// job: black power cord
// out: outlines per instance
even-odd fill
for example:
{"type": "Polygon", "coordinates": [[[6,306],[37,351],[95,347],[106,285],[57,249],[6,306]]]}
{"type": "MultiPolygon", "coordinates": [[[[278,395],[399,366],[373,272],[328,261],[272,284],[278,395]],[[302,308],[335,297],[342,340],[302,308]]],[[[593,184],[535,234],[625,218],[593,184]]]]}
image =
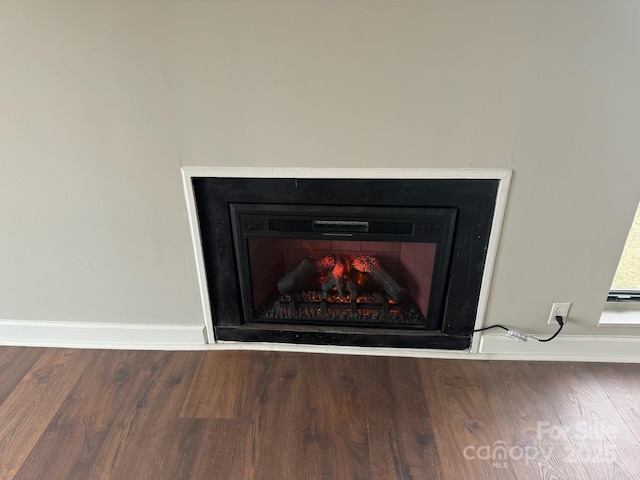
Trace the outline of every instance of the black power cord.
{"type": "Polygon", "coordinates": [[[473,333],[479,332],[487,330],[494,328],[500,328],[506,331],[509,331],[509,328],[499,324],[495,324],[493,325],[482,328],[473,330],[472,334],[473,333]]]}
{"type": "Polygon", "coordinates": [[[539,341],[540,342],[548,342],[552,340],[560,333],[564,326],[564,324],[563,317],[558,315],[555,318],[559,325],[559,327],[557,331],[550,337],[546,339],[541,339],[534,337],[530,337],[539,341]]]}
{"type": "Polygon", "coordinates": [[[526,341],[526,338],[530,337],[540,342],[548,342],[554,339],[560,333],[564,326],[564,322],[563,317],[558,315],[555,318],[559,325],[558,329],[550,338],[542,339],[515,331],[508,328],[502,325],[498,324],[491,325],[486,327],[473,330],[472,333],[475,333],[495,328],[500,328],[508,332],[507,335],[513,337],[517,339],[526,341]]]}

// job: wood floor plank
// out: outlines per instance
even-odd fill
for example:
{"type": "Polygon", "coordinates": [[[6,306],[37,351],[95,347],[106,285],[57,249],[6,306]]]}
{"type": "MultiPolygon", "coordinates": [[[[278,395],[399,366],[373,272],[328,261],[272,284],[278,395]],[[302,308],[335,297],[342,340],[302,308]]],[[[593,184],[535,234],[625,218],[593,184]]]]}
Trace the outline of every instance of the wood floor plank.
{"type": "MultiPolygon", "coordinates": [[[[529,363],[519,362],[487,361],[478,361],[471,365],[481,384],[485,385],[485,396],[494,416],[502,441],[508,450],[511,463],[518,479],[524,480],[557,478],[562,479],[576,479],[589,478],[588,474],[581,462],[567,462],[567,458],[576,458],[577,451],[564,431],[552,427],[560,423],[546,394],[547,386],[545,371],[540,375],[533,374],[529,363]]],[[[548,361],[545,366],[553,368],[548,361]]]]}
{"type": "Polygon", "coordinates": [[[93,465],[93,469],[86,478],[99,479],[120,479],[129,478],[154,480],[188,478],[177,474],[182,466],[181,459],[184,454],[182,439],[175,435],[175,423],[184,402],[189,385],[192,379],[202,352],[165,352],[161,357],[161,361],[152,367],[155,373],[144,390],[136,392],[120,410],[103,442],[103,446],[93,465]]]}
{"type": "Polygon", "coordinates": [[[67,480],[81,480],[87,478],[100,451],[111,426],[122,407],[132,395],[141,395],[151,380],[152,365],[156,364],[162,354],[150,354],[146,352],[99,351],[94,354],[90,366],[80,378],[15,476],[15,480],[28,480],[38,478],[63,478],[67,480]],[[59,444],[67,445],[64,455],[60,455],[59,444]]]}
{"type": "Polygon", "coordinates": [[[589,367],[600,385],[606,394],[615,406],[619,413],[635,436],[636,440],[640,443],[640,369],[638,365],[627,364],[601,363],[599,364],[590,364],[589,367]]]}
{"type": "Polygon", "coordinates": [[[572,462],[579,461],[583,464],[592,479],[597,480],[605,478],[630,479],[637,478],[640,465],[637,460],[640,456],[640,448],[634,435],[590,370],[583,363],[577,366],[567,363],[555,363],[552,368],[543,364],[535,364],[531,367],[534,374],[545,376],[546,392],[560,422],[556,427],[564,430],[576,449],[578,459],[570,458],[566,460],[572,462]]]}
{"type": "Polygon", "coordinates": [[[265,480],[272,478],[305,478],[305,452],[303,448],[303,440],[305,413],[309,403],[307,382],[309,373],[310,356],[296,353],[267,354],[269,362],[259,362],[266,368],[256,370],[257,375],[252,375],[243,404],[241,417],[251,419],[250,451],[248,468],[246,472],[247,478],[265,480]]]}
{"type": "Polygon", "coordinates": [[[87,368],[92,352],[78,350],[60,349],[47,349],[41,355],[3,403],[0,412],[0,479],[12,479],[41,436],[82,373],[87,368]]]}
{"type": "Polygon", "coordinates": [[[306,459],[306,478],[315,479],[371,479],[371,464],[369,454],[366,405],[367,401],[366,380],[362,379],[366,372],[366,363],[364,357],[346,356],[318,355],[313,357],[309,371],[309,406],[305,422],[304,435],[304,448],[306,459]]]}
{"type": "Polygon", "coordinates": [[[499,459],[494,462],[488,462],[482,459],[485,455],[480,448],[489,449],[502,440],[492,412],[485,395],[483,386],[474,375],[467,362],[459,360],[444,360],[432,359],[420,363],[420,370],[425,397],[431,418],[439,420],[433,424],[435,437],[444,476],[450,478],[475,480],[481,478],[513,480],[516,476],[509,458],[499,459]]]}
{"type": "Polygon", "coordinates": [[[367,401],[368,434],[372,479],[386,480],[397,479],[403,480],[425,478],[437,480],[443,478],[431,419],[428,411],[418,365],[421,361],[415,359],[374,357],[367,360],[368,368],[372,374],[373,382],[368,390],[367,401]]]}
{"type": "Polygon", "coordinates": [[[0,403],[4,402],[5,400],[31,368],[43,353],[43,349],[28,348],[8,346],[0,347],[0,380],[0,403]]]}
{"type": "MultiPolygon", "coordinates": [[[[249,460],[252,428],[249,421],[244,420],[226,419],[190,418],[177,418],[172,426],[172,432],[179,441],[181,455],[179,464],[172,472],[175,479],[202,480],[209,480],[213,478],[241,480],[250,478],[249,460]]],[[[172,456],[172,451],[166,453],[172,456]]]]}
{"type": "Polygon", "coordinates": [[[224,418],[231,419],[240,417],[243,403],[247,396],[247,389],[263,374],[272,355],[265,352],[235,351],[223,351],[219,352],[209,352],[202,357],[181,412],[181,416],[185,418],[224,418]]]}

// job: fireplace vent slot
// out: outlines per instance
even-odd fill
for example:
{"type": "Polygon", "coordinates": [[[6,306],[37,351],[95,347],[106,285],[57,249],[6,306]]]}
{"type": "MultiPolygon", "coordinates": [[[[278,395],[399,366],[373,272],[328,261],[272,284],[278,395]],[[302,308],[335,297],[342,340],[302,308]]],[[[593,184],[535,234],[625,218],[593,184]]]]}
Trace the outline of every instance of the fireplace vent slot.
{"type": "Polygon", "coordinates": [[[414,223],[398,222],[370,222],[369,233],[384,234],[411,235],[414,233],[414,223]]]}
{"type": "Polygon", "coordinates": [[[369,231],[369,222],[357,221],[317,220],[313,220],[313,230],[321,232],[331,232],[360,233],[365,233],[369,231]]]}
{"type": "MultiPolygon", "coordinates": [[[[361,233],[393,235],[410,235],[414,234],[414,222],[376,221],[362,221],[328,220],[290,219],[268,219],[268,232],[293,233],[311,233],[315,232],[322,233],[326,232],[335,233],[361,233]]],[[[256,228],[253,223],[259,223],[261,226],[261,221],[252,218],[246,221],[252,223],[248,226],[250,230],[260,230],[263,228],[256,228]]]]}
{"type": "Polygon", "coordinates": [[[308,232],[313,231],[312,227],[312,223],[310,220],[286,219],[270,219],[268,223],[269,225],[269,231],[274,232],[308,232]]]}

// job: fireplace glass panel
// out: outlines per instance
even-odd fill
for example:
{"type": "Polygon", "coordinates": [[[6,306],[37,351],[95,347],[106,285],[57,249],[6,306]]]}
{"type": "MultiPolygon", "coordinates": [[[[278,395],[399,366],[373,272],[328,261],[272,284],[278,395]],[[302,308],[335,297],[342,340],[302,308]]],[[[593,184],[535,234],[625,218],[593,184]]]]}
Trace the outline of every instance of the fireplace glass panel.
{"type": "Polygon", "coordinates": [[[248,247],[254,320],[268,322],[296,321],[304,323],[367,324],[385,324],[409,326],[424,326],[427,318],[437,243],[340,240],[248,238],[248,247]]]}
{"type": "Polygon", "coordinates": [[[298,205],[232,204],[231,209],[244,322],[298,326],[305,325],[348,327],[402,328],[432,330],[440,327],[456,210],[451,208],[399,208],[298,205]]]}

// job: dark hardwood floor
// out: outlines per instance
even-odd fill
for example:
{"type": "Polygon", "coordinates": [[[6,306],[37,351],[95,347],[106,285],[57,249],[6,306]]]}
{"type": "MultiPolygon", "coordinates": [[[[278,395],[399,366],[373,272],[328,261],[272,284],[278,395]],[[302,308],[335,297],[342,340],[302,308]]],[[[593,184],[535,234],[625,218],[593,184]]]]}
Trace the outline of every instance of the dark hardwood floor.
{"type": "Polygon", "coordinates": [[[242,351],[156,352],[0,347],[0,480],[13,479],[154,479],[469,479],[640,479],[640,365],[618,364],[444,360],[242,351]]]}

